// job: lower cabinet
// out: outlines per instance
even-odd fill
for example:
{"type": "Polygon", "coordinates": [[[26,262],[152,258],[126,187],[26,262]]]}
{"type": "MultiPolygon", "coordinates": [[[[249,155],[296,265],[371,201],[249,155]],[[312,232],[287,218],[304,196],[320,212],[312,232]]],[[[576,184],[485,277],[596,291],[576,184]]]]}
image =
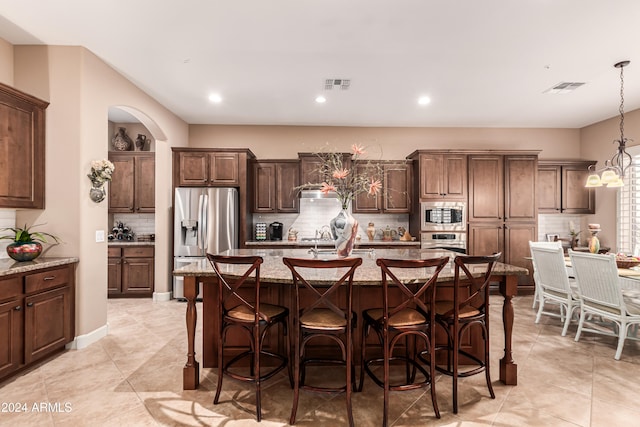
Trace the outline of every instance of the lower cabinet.
{"type": "Polygon", "coordinates": [[[0,279],[0,380],[24,367],[45,357],[61,349],[75,337],[75,264],[69,264],[64,266],[45,269],[30,273],[22,273],[0,279]]]}
{"type": "Polygon", "coordinates": [[[108,297],[151,297],[154,290],[154,246],[113,246],[108,248],[108,297]]]}

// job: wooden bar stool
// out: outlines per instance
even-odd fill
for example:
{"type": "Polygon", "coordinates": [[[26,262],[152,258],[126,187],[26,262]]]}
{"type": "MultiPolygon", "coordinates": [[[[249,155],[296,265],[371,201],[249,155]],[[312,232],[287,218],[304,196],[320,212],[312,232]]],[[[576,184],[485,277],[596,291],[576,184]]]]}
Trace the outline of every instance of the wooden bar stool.
{"type": "Polygon", "coordinates": [[[362,258],[349,258],[326,260],[291,258],[284,257],[283,262],[291,270],[295,289],[293,325],[294,343],[294,372],[293,376],[294,390],[294,398],[289,424],[295,424],[300,388],[323,393],[345,392],[350,427],[354,424],[352,411],[351,396],[355,383],[355,369],[353,359],[353,333],[356,323],[355,315],[352,311],[353,278],[357,267],[362,264],[362,258]],[[346,372],[345,386],[332,388],[309,385],[305,384],[305,372],[307,365],[333,364],[344,365],[346,372]],[[323,337],[332,340],[339,346],[342,358],[313,358],[305,355],[305,348],[310,341],[323,337]],[[339,295],[339,289],[346,287],[345,295],[339,295]],[[332,282],[327,285],[327,278],[333,278],[332,282]]]}
{"type": "Polygon", "coordinates": [[[436,351],[444,349],[447,353],[447,368],[437,365],[436,370],[452,377],[453,412],[458,413],[458,377],[466,377],[485,372],[486,381],[491,397],[495,398],[490,376],[489,297],[489,285],[492,269],[502,253],[498,253],[488,256],[457,256],[454,260],[455,269],[452,301],[437,301],[435,305],[435,321],[446,331],[448,344],[444,346],[437,346],[436,351]],[[482,333],[484,344],[484,360],[477,357],[462,349],[460,344],[465,333],[473,325],[477,325],[482,328],[482,333]],[[459,361],[461,354],[473,363],[474,367],[461,372],[459,368],[459,361]],[[461,295],[462,292],[468,292],[468,296],[461,295]]]}
{"type": "Polygon", "coordinates": [[[361,364],[359,390],[363,387],[365,371],[376,384],[384,389],[383,426],[387,426],[390,391],[402,391],[431,386],[431,397],[436,417],[440,419],[435,390],[435,358],[430,359],[428,373],[416,356],[416,337],[422,340],[428,353],[433,355],[434,347],[435,314],[434,308],[436,281],[440,272],[449,261],[449,256],[431,259],[419,260],[405,260],[379,259],[375,262],[381,269],[382,275],[383,307],[365,310],[362,314],[363,320],[361,347],[361,364]],[[371,329],[375,331],[382,346],[383,358],[366,359],[366,339],[371,329]],[[406,366],[406,377],[404,383],[390,385],[390,365],[395,362],[400,362],[406,366]],[[433,269],[427,282],[413,283],[411,269],[433,269]],[[396,305],[391,305],[389,291],[390,286],[400,291],[400,296],[394,298],[396,305]],[[383,377],[381,380],[373,371],[370,366],[383,364],[383,377]],[[393,353],[403,338],[406,346],[404,356],[393,353]],[[416,369],[423,377],[416,383],[416,369]]]}
{"type": "Polygon", "coordinates": [[[263,349],[263,343],[271,327],[281,324],[283,333],[287,335],[288,308],[260,302],[260,266],[264,260],[260,256],[225,256],[206,254],[218,279],[218,301],[217,306],[219,333],[217,345],[218,349],[218,380],[214,403],[218,405],[224,375],[245,382],[251,382],[255,384],[256,412],[257,422],[261,421],[261,383],[272,377],[284,368],[289,365],[289,377],[291,382],[291,370],[286,355],[269,352],[263,349]],[[223,358],[227,334],[231,331],[241,331],[250,339],[250,347],[225,362],[223,358]],[[249,375],[242,373],[242,363],[249,358],[249,375]],[[271,359],[271,363],[265,372],[260,358],[271,359]]]}

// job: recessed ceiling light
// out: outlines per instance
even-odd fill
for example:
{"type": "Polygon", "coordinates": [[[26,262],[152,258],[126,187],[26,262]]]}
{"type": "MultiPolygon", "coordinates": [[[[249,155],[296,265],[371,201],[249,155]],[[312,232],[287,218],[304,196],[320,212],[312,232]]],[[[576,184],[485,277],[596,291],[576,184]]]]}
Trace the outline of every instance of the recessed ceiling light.
{"type": "Polygon", "coordinates": [[[209,95],[209,100],[214,103],[219,103],[222,101],[222,97],[218,94],[214,94],[216,93],[209,95]]]}
{"type": "Polygon", "coordinates": [[[421,105],[428,105],[431,101],[431,99],[427,96],[422,96],[418,98],[418,104],[421,105]]]}
{"type": "Polygon", "coordinates": [[[326,102],[326,98],[324,96],[320,95],[315,98],[315,102],[318,103],[324,103],[326,102]]]}

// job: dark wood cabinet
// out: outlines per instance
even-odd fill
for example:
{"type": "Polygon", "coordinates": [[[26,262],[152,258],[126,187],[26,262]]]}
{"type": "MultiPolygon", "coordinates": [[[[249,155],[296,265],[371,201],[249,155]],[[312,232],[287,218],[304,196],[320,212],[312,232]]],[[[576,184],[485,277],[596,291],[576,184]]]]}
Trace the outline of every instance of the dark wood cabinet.
{"type": "Polygon", "coordinates": [[[547,160],[540,160],[538,168],[538,213],[595,214],[595,189],[584,187],[589,174],[588,167],[596,163],[595,161],[547,160]]]}
{"type": "Polygon", "coordinates": [[[0,208],[16,208],[45,209],[45,111],[49,103],[36,98],[6,85],[0,84],[0,208]]]}
{"type": "Polygon", "coordinates": [[[532,266],[525,258],[529,253],[528,242],[537,240],[537,204],[536,200],[538,161],[536,154],[519,154],[507,155],[497,154],[477,155],[469,155],[468,163],[469,167],[469,219],[468,250],[471,255],[478,255],[499,252],[503,253],[501,261],[528,268],[531,275],[519,277],[519,288],[532,290],[532,266]]]}
{"type": "Polygon", "coordinates": [[[109,246],[108,251],[108,297],[148,297],[152,296],[154,289],[154,246],[139,246],[109,246]]]}
{"type": "Polygon", "coordinates": [[[295,160],[262,160],[253,162],[253,212],[260,213],[294,213],[299,211],[298,193],[295,189],[299,184],[299,161],[295,160]]]}
{"type": "Polygon", "coordinates": [[[427,200],[466,200],[467,194],[467,156],[464,154],[459,154],[449,153],[445,154],[437,153],[422,153],[417,155],[419,167],[419,198],[427,200]]]}
{"type": "Polygon", "coordinates": [[[75,335],[75,263],[32,272],[20,273],[0,280],[0,380],[26,366],[60,350],[68,343],[72,341],[75,335]]]}
{"type": "Polygon", "coordinates": [[[411,213],[411,201],[412,163],[409,161],[373,161],[371,162],[358,162],[353,167],[355,173],[361,175],[370,176],[377,176],[381,179],[382,185],[382,190],[377,195],[371,196],[367,192],[358,194],[354,200],[352,208],[354,213],[411,213]]]}
{"type": "Polygon", "coordinates": [[[115,167],[109,187],[109,213],[155,213],[155,153],[151,152],[133,153],[117,153],[113,152],[109,154],[109,159],[115,167]]]}
{"type": "Polygon", "coordinates": [[[239,156],[237,152],[229,151],[204,151],[178,151],[178,186],[237,186],[239,183],[239,156]]]}
{"type": "MultiPolygon", "coordinates": [[[[326,168],[324,161],[323,153],[297,153],[300,161],[300,184],[318,184],[330,180],[332,171],[326,168]]],[[[342,156],[342,167],[349,169],[352,167],[352,157],[351,153],[340,153],[342,156]]]]}

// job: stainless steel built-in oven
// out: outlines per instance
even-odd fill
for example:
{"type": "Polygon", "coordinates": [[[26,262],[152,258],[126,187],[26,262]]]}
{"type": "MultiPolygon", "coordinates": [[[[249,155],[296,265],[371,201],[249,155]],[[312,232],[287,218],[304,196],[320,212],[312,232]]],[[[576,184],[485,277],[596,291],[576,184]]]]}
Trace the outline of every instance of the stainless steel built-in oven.
{"type": "Polygon", "coordinates": [[[467,226],[466,222],[467,208],[465,202],[441,201],[434,202],[421,202],[421,231],[466,231],[467,226]]]}
{"type": "Polygon", "coordinates": [[[454,232],[421,232],[421,249],[445,249],[461,253],[467,253],[466,233],[454,232]]]}

